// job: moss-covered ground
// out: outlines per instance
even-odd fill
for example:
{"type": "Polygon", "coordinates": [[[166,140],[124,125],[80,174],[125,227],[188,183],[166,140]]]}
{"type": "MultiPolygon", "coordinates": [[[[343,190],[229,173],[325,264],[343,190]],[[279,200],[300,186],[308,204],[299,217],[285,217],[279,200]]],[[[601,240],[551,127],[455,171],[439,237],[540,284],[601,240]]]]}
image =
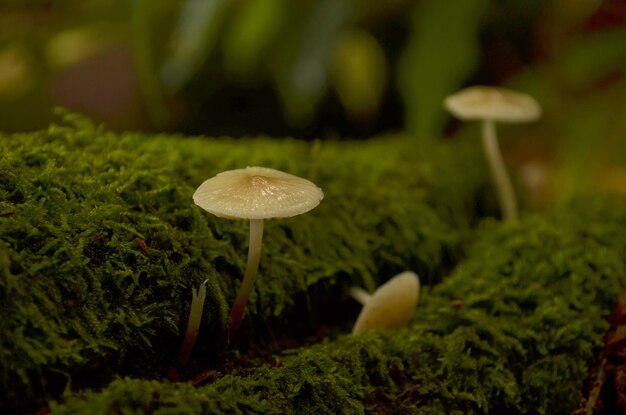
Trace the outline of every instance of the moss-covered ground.
{"type": "MultiPolygon", "coordinates": [[[[371,289],[397,272],[410,268],[419,273],[424,283],[438,282],[463,256],[473,226],[484,211],[493,208],[491,197],[485,196],[486,180],[479,149],[469,144],[418,147],[407,137],[383,137],[365,141],[324,141],[308,143],[287,139],[258,138],[241,140],[155,136],[136,133],[114,134],[75,115],[65,114],[62,121],[41,132],[0,136],[0,407],[8,411],[34,411],[46,401],[76,389],[103,388],[113,377],[126,375],[160,380],[175,361],[191,300],[191,289],[208,278],[208,295],[194,362],[208,366],[252,345],[263,348],[290,339],[297,343],[325,325],[336,331],[347,331],[357,309],[344,295],[352,283],[371,289]],[[310,179],[324,189],[325,199],[315,211],[292,219],[267,222],[259,276],[237,344],[225,345],[226,318],[245,265],[248,226],[246,222],[218,219],[194,206],[190,197],[199,183],[220,171],[251,165],[273,167],[310,179]]],[[[346,395],[357,409],[359,395],[349,390],[346,395]]]]}
{"type": "Polygon", "coordinates": [[[344,335],[317,345],[277,355],[280,364],[265,365],[224,376],[204,386],[142,380],[118,379],[101,392],[90,392],[53,407],[54,414],[159,413],[413,413],[458,414],[482,413],[511,414],[521,413],[568,414],[580,400],[587,371],[602,343],[614,299],[624,286],[626,241],[621,231],[626,225],[626,202],[585,200],[545,213],[531,216],[518,225],[485,225],[478,232],[477,242],[449,278],[423,294],[423,300],[410,327],[396,332],[374,332],[359,336],[344,335]]]}
{"type": "Polygon", "coordinates": [[[519,224],[502,224],[481,215],[493,208],[479,152],[467,144],[417,147],[405,137],[382,137],[363,142],[302,142],[286,139],[215,139],[111,133],[76,116],[66,115],[62,123],[36,133],[0,136],[0,408],[5,412],[34,412],[49,405],[53,414],[373,413],[494,414],[567,414],[582,398],[584,379],[602,345],[613,303],[626,284],[626,201],[610,199],[587,199],[525,216],[519,224]],[[326,192],[324,202],[308,215],[268,223],[260,272],[238,343],[225,344],[226,316],[245,266],[247,223],[216,218],[193,205],[190,198],[196,186],[221,170],[257,164],[281,169],[314,181],[326,192]],[[424,284],[419,308],[409,327],[395,332],[373,332],[358,336],[346,335],[358,309],[344,294],[352,283],[372,288],[404,268],[418,271],[424,284]],[[208,278],[208,295],[198,344],[188,368],[178,368],[184,380],[198,374],[196,383],[168,381],[168,369],[174,367],[194,287],[208,278]]]}

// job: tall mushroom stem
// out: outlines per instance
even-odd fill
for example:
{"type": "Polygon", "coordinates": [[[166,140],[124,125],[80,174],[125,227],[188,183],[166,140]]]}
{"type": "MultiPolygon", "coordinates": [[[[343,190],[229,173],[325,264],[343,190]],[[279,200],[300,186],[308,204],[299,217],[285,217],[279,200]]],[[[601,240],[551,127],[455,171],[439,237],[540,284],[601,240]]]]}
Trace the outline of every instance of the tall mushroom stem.
{"type": "Polygon", "coordinates": [[[516,198],[513,189],[511,181],[502,158],[496,134],[495,125],[493,120],[487,119],[483,121],[482,129],[484,150],[489,163],[491,173],[496,186],[497,193],[503,219],[506,221],[514,221],[518,220],[518,210],[516,198]]]}
{"type": "Polygon", "coordinates": [[[262,244],[264,219],[250,219],[249,248],[248,252],[247,265],[244,278],[238,291],[237,296],[231,310],[230,316],[229,335],[229,340],[232,341],[236,338],[250,294],[252,291],[259,264],[262,244]]]}
{"type": "Polygon", "coordinates": [[[356,287],[351,287],[349,291],[349,295],[355,299],[357,301],[363,306],[367,304],[371,298],[371,296],[368,292],[361,288],[354,286],[356,287]]]}

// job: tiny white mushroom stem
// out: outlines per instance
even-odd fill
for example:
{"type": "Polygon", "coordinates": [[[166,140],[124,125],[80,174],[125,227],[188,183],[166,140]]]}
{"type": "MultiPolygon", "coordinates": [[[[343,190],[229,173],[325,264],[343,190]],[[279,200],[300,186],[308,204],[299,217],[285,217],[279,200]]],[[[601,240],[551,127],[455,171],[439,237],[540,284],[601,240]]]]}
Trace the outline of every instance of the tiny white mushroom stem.
{"type": "Polygon", "coordinates": [[[181,365],[185,365],[189,360],[189,358],[195,344],[197,338],[202,317],[204,304],[206,296],[206,284],[209,280],[205,280],[198,289],[192,288],[192,300],[186,332],[179,354],[178,360],[181,365]]]}
{"type": "Polygon", "coordinates": [[[367,304],[371,298],[371,296],[368,292],[361,288],[354,286],[356,287],[351,287],[349,291],[349,295],[355,299],[357,301],[363,306],[367,304]]]}
{"type": "Polygon", "coordinates": [[[496,186],[500,207],[504,221],[514,221],[518,220],[518,210],[517,203],[512,184],[503,160],[498,143],[494,121],[489,119],[484,119],[482,126],[482,133],[484,150],[489,164],[491,173],[496,186]]]}
{"type": "Polygon", "coordinates": [[[231,341],[235,339],[242,321],[247,302],[254,286],[254,281],[257,273],[260,259],[263,235],[264,219],[250,219],[249,247],[248,254],[246,271],[230,313],[229,338],[231,341]]]}

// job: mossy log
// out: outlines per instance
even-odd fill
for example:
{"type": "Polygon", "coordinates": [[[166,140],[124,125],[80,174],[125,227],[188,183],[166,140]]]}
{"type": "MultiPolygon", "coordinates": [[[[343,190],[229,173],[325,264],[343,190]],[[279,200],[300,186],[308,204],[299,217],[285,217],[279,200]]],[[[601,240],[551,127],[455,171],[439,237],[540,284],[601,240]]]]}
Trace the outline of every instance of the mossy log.
{"type": "MultiPolygon", "coordinates": [[[[248,223],[216,218],[193,205],[190,195],[201,182],[221,171],[255,165],[275,168],[310,179],[325,190],[325,199],[317,209],[299,217],[267,223],[259,276],[248,308],[239,343],[229,348],[266,343],[275,336],[294,337],[310,335],[321,323],[328,323],[334,305],[345,303],[344,292],[353,283],[372,289],[395,273],[409,268],[419,273],[424,282],[437,282],[459,260],[480,212],[493,208],[491,196],[483,199],[486,178],[479,150],[466,143],[419,147],[407,137],[397,136],[361,141],[318,141],[310,143],[289,139],[213,139],[132,133],[114,134],[75,115],[65,114],[63,122],[36,133],[0,135],[0,330],[0,408],[31,409],[73,387],[102,387],[102,379],[125,374],[148,378],[162,377],[178,351],[191,300],[191,289],[207,279],[208,291],[198,347],[216,360],[224,349],[228,311],[243,273],[247,244],[248,223]]],[[[334,326],[346,328],[355,314],[332,316],[334,326]]]]}
{"type": "Polygon", "coordinates": [[[199,414],[228,413],[296,414],[313,413],[361,414],[366,413],[465,414],[568,414],[581,399],[584,381],[596,353],[601,347],[614,300],[626,283],[626,240],[622,231],[626,226],[626,201],[584,200],[549,212],[533,215],[516,224],[490,224],[482,226],[467,258],[440,284],[426,291],[411,326],[395,332],[370,332],[359,336],[347,335],[312,346],[279,354],[272,365],[262,365],[220,377],[205,386],[124,378],[115,381],[102,391],[72,397],[64,404],[52,404],[52,414],[80,414],[136,413],[149,414],[190,413],[199,414]]]}

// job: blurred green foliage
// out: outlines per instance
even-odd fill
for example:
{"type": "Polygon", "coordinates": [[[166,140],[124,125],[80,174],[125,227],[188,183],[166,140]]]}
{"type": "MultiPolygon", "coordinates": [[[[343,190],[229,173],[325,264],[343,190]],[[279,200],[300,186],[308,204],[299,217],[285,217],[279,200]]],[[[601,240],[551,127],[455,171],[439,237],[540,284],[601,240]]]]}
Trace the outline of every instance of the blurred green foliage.
{"type": "MultiPolygon", "coordinates": [[[[430,138],[437,135],[445,119],[439,105],[442,98],[462,85],[482,61],[479,38],[485,16],[490,9],[505,9],[516,1],[493,2],[482,0],[439,2],[432,0],[304,0],[297,2],[282,0],[249,0],[236,2],[223,0],[147,1],[90,0],[85,2],[33,1],[25,3],[13,2],[0,6],[4,29],[0,34],[0,109],[24,113],[39,99],[38,112],[1,121],[0,128],[11,130],[27,129],[45,124],[48,108],[59,99],[50,93],[60,74],[108,48],[130,48],[132,55],[134,84],[141,99],[137,116],[147,115],[150,127],[230,133],[227,123],[233,117],[225,113],[236,110],[229,101],[240,90],[245,90],[244,97],[258,95],[250,111],[263,114],[259,107],[272,106],[273,125],[287,125],[286,131],[306,134],[307,130],[324,131],[325,116],[332,111],[335,124],[351,126],[353,131],[363,127],[371,135],[390,100],[402,100],[407,129],[421,136],[430,138]],[[198,121],[203,111],[214,129],[198,121]],[[206,101],[216,101],[204,112],[206,101]]],[[[251,118],[241,133],[263,131],[264,120],[259,116],[251,118]]],[[[107,82],[103,71],[91,70],[91,83],[107,82]]],[[[399,129],[402,125],[402,113],[391,114],[388,124],[399,129]]],[[[139,120],[131,120],[130,125],[140,124],[139,120]]]]}
{"type": "Polygon", "coordinates": [[[420,138],[431,138],[437,136],[445,117],[440,105],[436,106],[432,103],[440,103],[459,86],[478,63],[480,48],[477,35],[483,15],[487,5],[487,0],[453,0],[446,2],[424,2],[412,12],[412,25],[414,29],[407,45],[400,71],[400,79],[405,91],[404,97],[407,109],[407,127],[420,138]]]}
{"type": "MultiPolygon", "coordinates": [[[[444,2],[433,0],[240,0],[145,0],[31,1],[3,0],[0,10],[0,131],[30,130],[47,124],[52,106],[62,105],[107,122],[112,128],[165,130],[214,135],[292,135],[305,138],[331,136],[371,136],[386,130],[406,130],[420,140],[437,139],[450,123],[450,117],[442,110],[441,101],[448,94],[468,84],[496,84],[514,87],[535,95],[543,105],[545,117],[537,126],[509,129],[503,145],[518,181],[541,182],[542,192],[530,191],[538,203],[599,189],[626,193],[626,151],[622,134],[625,116],[626,6],[618,0],[452,0],[444,2]]],[[[471,128],[460,135],[476,133],[471,128]]]]}

